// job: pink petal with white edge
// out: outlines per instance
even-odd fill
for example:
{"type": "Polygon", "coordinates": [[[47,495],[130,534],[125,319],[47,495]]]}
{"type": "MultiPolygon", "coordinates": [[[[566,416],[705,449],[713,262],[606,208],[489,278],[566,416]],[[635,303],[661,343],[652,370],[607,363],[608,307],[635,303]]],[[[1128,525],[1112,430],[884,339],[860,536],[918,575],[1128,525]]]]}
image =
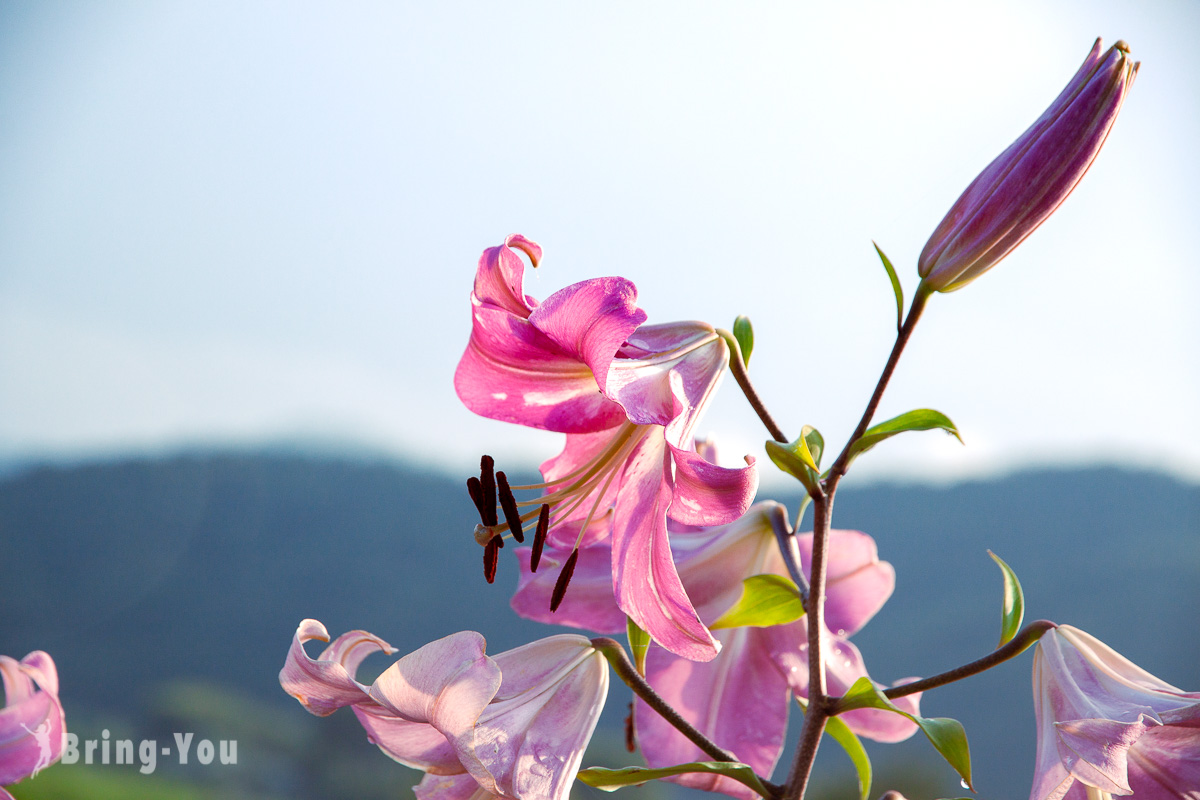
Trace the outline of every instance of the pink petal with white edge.
{"type": "Polygon", "coordinates": [[[503,674],[503,685],[476,725],[476,751],[481,761],[496,778],[496,787],[506,796],[524,800],[566,800],[604,704],[608,687],[608,663],[586,638],[571,633],[549,637],[494,656],[503,674]]]}
{"type": "Polygon", "coordinates": [[[692,429],[721,380],[728,363],[728,348],[711,326],[700,322],[680,322],[643,326],[630,336],[621,354],[634,357],[618,358],[613,362],[605,383],[605,393],[623,406],[632,421],[640,424],[673,425],[667,437],[672,443],[689,449],[692,429]]]}
{"type": "Polygon", "coordinates": [[[430,724],[448,739],[462,764],[481,785],[490,790],[494,786],[491,775],[476,756],[474,746],[475,724],[501,685],[501,673],[496,663],[485,655],[485,637],[475,632],[467,631],[453,634],[426,645],[400,659],[382,673],[370,688],[369,696],[381,706],[405,720],[430,724]]]}
{"type": "Polygon", "coordinates": [[[318,620],[308,619],[301,622],[297,629],[284,666],[279,676],[282,688],[298,700],[314,715],[325,716],[342,707],[367,700],[367,689],[355,680],[355,672],[363,659],[372,652],[394,653],[395,649],[379,638],[364,631],[352,631],[342,635],[316,659],[309,657],[303,647],[304,642],[314,640],[329,641],[328,630],[318,620]]]}
{"type": "Polygon", "coordinates": [[[711,463],[695,452],[669,445],[675,466],[674,489],[668,514],[673,520],[690,525],[719,525],[732,522],[742,516],[751,505],[758,487],[758,475],[753,457],[746,457],[747,466],[743,468],[724,468],[711,463]]]}
{"type": "Polygon", "coordinates": [[[0,712],[0,784],[13,784],[35,773],[61,757],[66,730],[64,713],[58,697],[58,676],[53,660],[44,651],[33,651],[19,662],[7,656],[0,656],[0,672],[3,676],[6,706],[0,712]]]}
{"type": "MultiPolygon", "coordinates": [[[[780,755],[786,733],[790,690],[786,679],[777,668],[760,629],[744,628],[715,632],[723,646],[719,657],[704,664],[679,658],[653,647],[647,657],[646,678],[661,696],[712,741],[732,749],[739,760],[752,766],[759,775],[770,776],[780,755]]],[[[639,700],[636,706],[636,729],[642,752],[651,768],[711,759],[659,715],[639,700]]],[[[682,785],[751,800],[757,796],[744,785],[720,775],[690,774],[668,779],[682,785]]]]}
{"type": "Polygon", "coordinates": [[[613,530],[613,584],[618,606],[657,642],[672,652],[690,660],[707,661],[716,656],[719,646],[693,608],[677,573],[670,547],[665,517],[672,493],[670,463],[665,461],[666,443],[661,434],[646,436],[630,456],[621,487],[621,499],[616,508],[613,530]]]}
{"type": "Polygon", "coordinates": [[[1186,693],[1157,678],[1085,632],[1063,625],[1046,632],[1038,642],[1033,665],[1034,705],[1038,728],[1037,755],[1031,800],[1085,797],[1089,787],[1115,794],[1132,794],[1140,800],[1175,800],[1192,797],[1200,778],[1200,693],[1186,693]]]}

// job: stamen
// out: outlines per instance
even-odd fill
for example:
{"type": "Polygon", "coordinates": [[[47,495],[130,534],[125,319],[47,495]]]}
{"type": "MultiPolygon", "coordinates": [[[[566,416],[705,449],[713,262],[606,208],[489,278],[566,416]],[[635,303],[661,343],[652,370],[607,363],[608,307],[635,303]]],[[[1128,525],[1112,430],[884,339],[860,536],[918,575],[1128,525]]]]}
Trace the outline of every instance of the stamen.
{"type": "Polygon", "coordinates": [[[498,544],[499,538],[495,537],[485,546],[483,559],[484,567],[484,573],[487,583],[492,584],[495,579],[498,563],[498,544]]]}
{"type": "Polygon", "coordinates": [[[484,454],[481,458],[481,474],[480,478],[483,494],[484,504],[481,510],[484,524],[489,525],[496,525],[498,521],[496,511],[496,488],[494,472],[494,461],[492,457],[484,454]]]}
{"type": "Polygon", "coordinates": [[[549,524],[549,514],[550,510],[548,505],[542,505],[540,509],[534,539],[530,565],[531,573],[535,573],[538,567],[547,536],[549,524]]]}
{"type": "Polygon", "coordinates": [[[637,747],[635,728],[634,709],[634,704],[631,700],[628,705],[629,712],[625,719],[624,729],[625,733],[625,745],[628,752],[632,753],[636,751],[637,747]]]}
{"type": "Polygon", "coordinates": [[[467,487],[471,498],[474,503],[481,518],[481,522],[486,523],[484,508],[484,501],[482,485],[480,480],[473,476],[467,479],[467,487]]]}
{"type": "Polygon", "coordinates": [[[552,595],[550,607],[552,612],[556,611],[564,598],[566,590],[572,576],[579,554],[579,550],[575,549],[570,555],[564,565],[556,584],[552,595]]]}
{"type": "Polygon", "coordinates": [[[524,535],[520,513],[504,472],[500,471],[495,474],[498,485],[500,505],[509,529],[514,539],[519,543],[524,543],[524,535]]]}

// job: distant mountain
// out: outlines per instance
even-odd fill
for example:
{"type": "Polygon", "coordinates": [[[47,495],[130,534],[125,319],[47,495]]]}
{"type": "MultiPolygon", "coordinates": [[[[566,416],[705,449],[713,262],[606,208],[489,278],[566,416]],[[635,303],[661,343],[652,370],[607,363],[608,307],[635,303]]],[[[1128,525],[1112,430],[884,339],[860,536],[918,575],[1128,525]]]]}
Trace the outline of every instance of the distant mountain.
{"type": "MultiPolygon", "coordinates": [[[[212,454],[65,467],[41,466],[0,478],[0,652],[19,657],[33,648],[52,652],[62,675],[64,702],[114,714],[133,715],[150,703],[151,689],[185,677],[223,684],[291,713],[301,711],[278,689],[277,676],[296,624],[306,616],[321,619],[334,635],[353,628],[371,629],[404,651],[459,629],[481,630],[492,653],[547,634],[547,628],[517,618],[507,607],[517,572],[510,554],[504,552],[496,585],[483,582],[480,549],[470,534],[476,520],[462,483],[411,465],[278,454],[212,454]]],[[[835,525],[869,532],[898,571],[897,593],[856,639],[877,681],[932,674],[986,654],[997,638],[1001,577],[985,551],[992,549],[1012,566],[1024,584],[1028,620],[1043,617],[1085,628],[1169,683],[1200,690],[1200,645],[1193,616],[1200,603],[1200,488],[1162,475],[1106,469],[1032,472],[946,487],[848,483],[837,501],[835,525]]],[[[981,797],[1023,797],[1034,765],[1028,654],[983,676],[925,695],[922,708],[930,715],[958,717],[968,728],[981,797]]],[[[922,737],[900,746],[871,749],[881,765],[933,764],[942,791],[954,791],[922,737]]],[[[831,745],[821,764],[844,772],[846,760],[831,745]]],[[[613,700],[606,725],[618,725],[624,709],[613,700]]]]}

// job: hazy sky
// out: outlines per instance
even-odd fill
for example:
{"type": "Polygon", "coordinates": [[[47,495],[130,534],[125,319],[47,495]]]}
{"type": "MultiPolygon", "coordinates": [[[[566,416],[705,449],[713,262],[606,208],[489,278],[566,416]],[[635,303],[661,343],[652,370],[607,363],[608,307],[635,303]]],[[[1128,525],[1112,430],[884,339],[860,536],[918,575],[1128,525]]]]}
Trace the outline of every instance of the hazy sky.
{"type": "MultiPolygon", "coordinates": [[[[938,433],[903,436],[855,466],[864,475],[957,477],[1020,465],[1087,461],[1157,466],[1200,478],[1200,440],[1191,426],[1200,406],[1200,290],[1196,251],[1200,214],[1200,5],[1193,2],[1081,2],[939,3],[52,3],[0,3],[0,456],[75,457],[300,437],[354,442],[465,472],[484,449],[505,460],[553,455],[558,438],[475,418],[458,404],[450,379],[469,332],[468,294],[479,251],[518,231],[542,243],[547,256],[526,289],[538,298],[586,277],[619,273],[635,281],[651,321],[699,318],[724,327],[748,313],[759,336],[750,371],[787,432],[812,423],[839,445],[857,419],[894,336],[894,302],[870,240],[889,253],[910,293],[922,244],[967,182],[1041,113],[1079,66],[1096,36],[1127,40],[1144,67],[1098,162],[1059,212],[997,268],[961,292],[934,298],[880,411],[885,418],[913,407],[937,407],[959,423],[967,448],[938,433]]],[[[699,431],[717,435],[730,462],[760,450],[765,434],[729,379],[699,431]]]]}

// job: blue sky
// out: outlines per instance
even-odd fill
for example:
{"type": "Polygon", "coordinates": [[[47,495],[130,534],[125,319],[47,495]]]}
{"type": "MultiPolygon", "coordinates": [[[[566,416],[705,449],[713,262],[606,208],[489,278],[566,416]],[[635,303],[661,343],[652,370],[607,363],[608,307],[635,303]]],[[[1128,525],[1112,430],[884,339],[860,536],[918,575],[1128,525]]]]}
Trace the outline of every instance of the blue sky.
{"type": "MultiPolygon", "coordinates": [[[[938,433],[903,436],[855,465],[866,476],[950,479],[1031,464],[1102,462],[1158,467],[1200,478],[1200,440],[1189,427],[1200,404],[1200,283],[1193,253],[1200,208],[1200,6],[1186,2],[488,4],[484,3],[0,3],[0,457],[86,457],[298,438],[352,443],[463,472],[481,451],[534,460],[556,452],[558,438],[474,418],[457,403],[450,380],[469,331],[468,292],[479,251],[518,231],[542,243],[547,257],[526,288],[538,298],[583,278],[616,273],[634,280],[651,321],[698,318],[723,326],[748,313],[759,336],[750,371],[786,431],[811,423],[839,443],[855,423],[890,346],[895,306],[870,241],[887,250],[911,293],[917,257],[929,233],[972,177],[1032,122],[1072,75],[1097,36],[1126,39],[1144,65],[1103,154],[1066,204],[1010,257],[966,290],[934,298],[880,412],[886,416],[915,407],[937,407],[959,423],[967,448],[938,433]]],[[[760,449],[765,435],[729,380],[698,430],[716,435],[730,463],[760,449]]]]}

